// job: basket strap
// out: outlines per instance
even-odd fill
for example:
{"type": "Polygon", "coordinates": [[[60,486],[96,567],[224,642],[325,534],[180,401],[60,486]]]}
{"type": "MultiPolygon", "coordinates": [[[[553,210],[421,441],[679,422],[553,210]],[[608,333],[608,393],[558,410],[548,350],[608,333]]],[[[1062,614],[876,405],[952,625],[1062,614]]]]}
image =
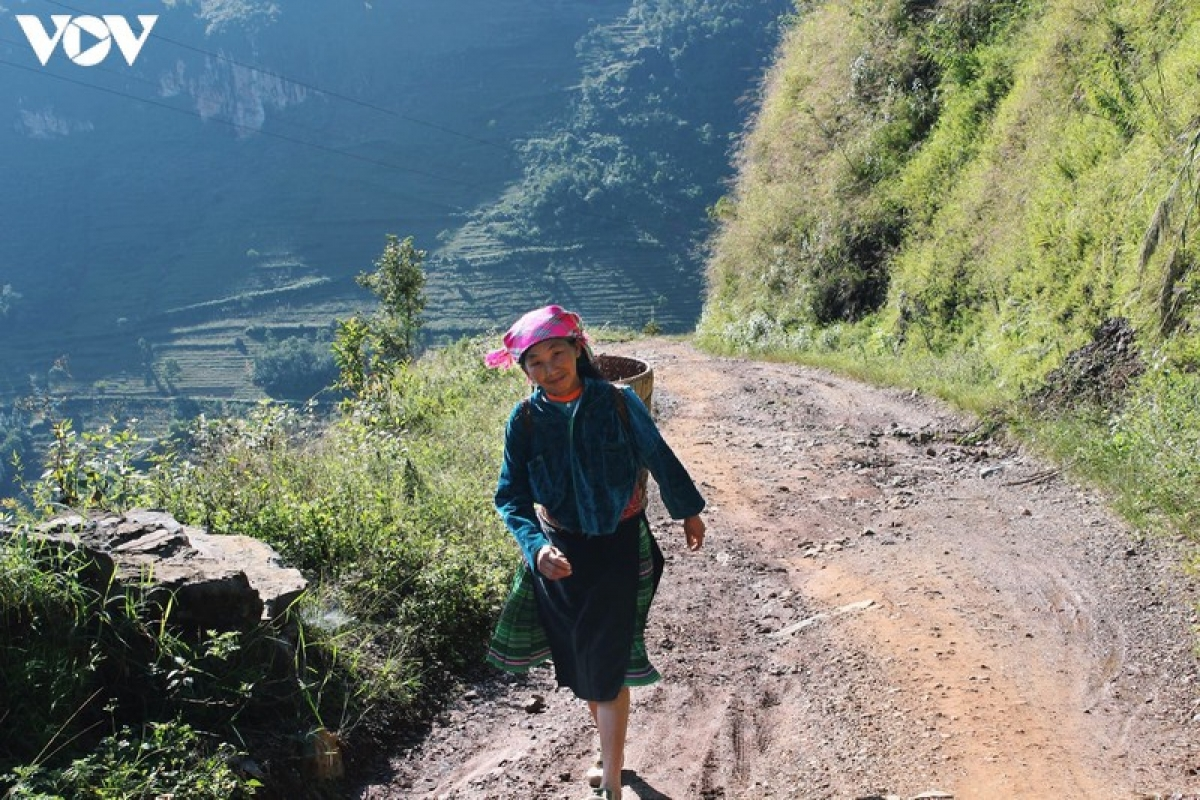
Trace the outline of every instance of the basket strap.
{"type": "Polygon", "coordinates": [[[614,395],[614,401],[619,418],[628,437],[632,440],[631,428],[630,423],[628,409],[626,405],[626,399],[620,386],[612,384],[614,395]]]}

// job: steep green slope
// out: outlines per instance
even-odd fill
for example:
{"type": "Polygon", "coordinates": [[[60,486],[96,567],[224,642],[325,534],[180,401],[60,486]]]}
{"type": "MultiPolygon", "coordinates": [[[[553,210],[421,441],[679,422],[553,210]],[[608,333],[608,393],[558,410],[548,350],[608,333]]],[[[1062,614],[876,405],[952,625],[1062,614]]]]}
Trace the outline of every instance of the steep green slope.
{"type": "Polygon", "coordinates": [[[743,148],[740,179],[734,197],[718,206],[723,222],[710,266],[710,297],[702,327],[705,333],[735,343],[805,344],[816,331],[854,322],[877,348],[974,350],[1009,385],[1040,375],[1107,316],[1125,314],[1154,342],[1189,336],[1196,309],[1195,251],[1188,236],[1196,199],[1190,168],[1197,154],[1200,36],[1197,8],[1188,3],[1014,2],[908,3],[878,0],[814,4],[794,27],[772,75],[759,119],[743,148]],[[1143,240],[1158,219],[1163,244],[1143,266],[1143,240]]]}
{"type": "MultiPolygon", "coordinates": [[[[1196,478],[1200,343],[1200,274],[1195,243],[1198,192],[1195,171],[1200,143],[1200,7],[1184,0],[1118,2],[1107,0],[945,0],[837,0],[802,4],[765,86],[761,112],[742,144],[736,190],[715,208],[721,226],[712,243],[701,339],[720,348],[787,351],[838,359],[875,376],[941,392],[979,408],[995,407],[1032,391],[1110,317],[1130,320],[1146,370],[1126,405],[1088,411],[1098,436],[1076,436],[1072,458],[1147,478],[1147,467],[1130,453],[1160,451],[1177,478],[1196,478]]],[[[1187,502],[1143,499],[1132,504],[1144,510],[1187,502]]]]}

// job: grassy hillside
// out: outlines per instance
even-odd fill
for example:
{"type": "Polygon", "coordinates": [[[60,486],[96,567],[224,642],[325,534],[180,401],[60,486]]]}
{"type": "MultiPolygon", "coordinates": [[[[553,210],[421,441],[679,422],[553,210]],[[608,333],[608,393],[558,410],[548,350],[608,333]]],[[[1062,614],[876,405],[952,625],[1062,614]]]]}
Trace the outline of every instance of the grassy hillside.
{"type": "Polygon", "coordinates": [[[977,410],[996,409],[1031,393],[1108,319],[1125,318],[1133,328],[1142,375],[1117,399],[1041,417],[1029,434],[1113,485],[1146,487],[1122,495],[1134,518],[1162,517],[1185,529],[1195,518],[1197,473],[1200,379],[1200,278],[1195,241],[1199,195],[1194,170],[1200,151],[1200,7],[1186,1],[1041,0],[915,2],[911,0],[802,2],[767,82],[758,118],[741,145],[737,187],[713,209],[720,225],[712,244],[700,337],[715,348],[782,352],[832,359],[873,377],[937,391],[977,410]],[[1181,486],[1165,495],[1145,483],[1181,486]]]}

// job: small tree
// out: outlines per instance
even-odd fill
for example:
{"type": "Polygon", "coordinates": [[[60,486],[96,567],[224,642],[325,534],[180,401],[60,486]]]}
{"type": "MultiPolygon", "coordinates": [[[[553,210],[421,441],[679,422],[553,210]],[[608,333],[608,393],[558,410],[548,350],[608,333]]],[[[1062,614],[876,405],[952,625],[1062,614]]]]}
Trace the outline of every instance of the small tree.
{"type": "Polygon", "coordinates": [[[394,234],[387,234],[384,252],[375,263],[375,272],[361,273],[356,279],[358,284],[372,291],[379,298],[380,308],[369,316],[356,315],[347,320],[339,321],[333,347],[334,357],[340,371],[340,385],[362,395],[372,374],[389,373],[394,365],[411,360],[415,354],[426,299],[424,293],[426,278],[422,265],[427,253],[415,247],[411,236],[401,240],[394,234]]]}
{"type": "Polygon", "coordinates": [[[388,234],[383,254],[375,263],[376,269],[374,273],[361,273],[356,280],[360,285],[371,290],[379,299],[381,307],[374,320],[382,357],[398,361],[409,361],[413,355],[425,305],[424,289],[426,278],[422,265],[427,253],[414,247],[412,236],[399,240],[395,234],[388,234]]]}
{"type": "Polygon", "coordinates": [[[368,323],[361,315],[356,314],[348,319],[338,321],[332,347],[333,357],[339,371],[338,387],[347,389],[356,395],[362,395],[370,375],[372,354],[371,349],[371,335],[368,323]]]}

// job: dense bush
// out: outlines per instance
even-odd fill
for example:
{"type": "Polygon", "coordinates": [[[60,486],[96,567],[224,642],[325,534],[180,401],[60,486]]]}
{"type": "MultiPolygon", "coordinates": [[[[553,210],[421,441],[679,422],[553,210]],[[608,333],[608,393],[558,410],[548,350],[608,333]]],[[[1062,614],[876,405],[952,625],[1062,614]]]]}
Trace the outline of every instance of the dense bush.
{"type": "Polygon", "coordinates": [[[277,342],[271,341],[254,357],[253,382],[272,397],[282,399],[305,400],[316,395],[333,384],[339,375],[328,341],[310,339],[305,337],[289,337],[277,342]]]}

